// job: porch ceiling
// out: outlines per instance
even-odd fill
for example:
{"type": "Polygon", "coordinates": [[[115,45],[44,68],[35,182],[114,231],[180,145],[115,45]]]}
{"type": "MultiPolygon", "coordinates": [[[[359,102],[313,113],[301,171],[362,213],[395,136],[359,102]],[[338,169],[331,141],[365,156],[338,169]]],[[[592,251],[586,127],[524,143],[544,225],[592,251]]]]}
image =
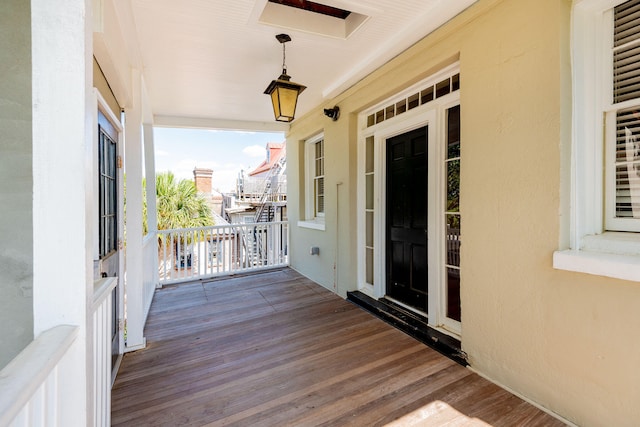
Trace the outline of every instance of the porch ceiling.
{"type": "Polygon", "coordinates": [[[289,19],[287,9],[276,9],[268,19],[269,9],[275,6],[266,0],[119,0],[113,2],[129,50],[130,62],[141,64],[154,121],[157,125],[194,126],[230,128],[273,129],[274,121],[269,99],[263,92],[269,82],[281,73],[282,49],[274,36],[283,32],[292,36],[292,42],[286,44],[286,64],[293,81],[306,85],[307,89],[300,97],[296,116],[300,117],[318,105],[327,104],[329,99],[352,85],[472,4],[475,0],[444,1],[440,0],[315,0],[321,3],[350,11],[365,22],[358,26],[358,20],[346,25],[358,28],[347,37],[335,36],[334,17],[316,24],[312,12],[293,12],[289,19]],[[267,20],[276,21],[290,19],[291,24],[261,22],[267,20]],[[319,31],[334,31],[334,36],[320,35],[319,31]]]}

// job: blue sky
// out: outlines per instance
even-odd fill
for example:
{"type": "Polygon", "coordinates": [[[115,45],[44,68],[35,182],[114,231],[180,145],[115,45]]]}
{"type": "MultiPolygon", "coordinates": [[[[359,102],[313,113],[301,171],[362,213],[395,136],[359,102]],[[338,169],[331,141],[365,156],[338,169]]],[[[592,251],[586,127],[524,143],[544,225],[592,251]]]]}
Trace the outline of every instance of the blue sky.
{"type": "Polygon", "coordinates": [[[193,179],[193,171],[195,167],[213,169],[212,188],[225,192],[235,189],[235,180],[240,170],[250,171],[259,165],[265,158],[265,147],[267,142],[274,142],[279,143],[284,141],[284,133],[250,132],[190,129],[154,128],[155,159],[157,172],[171,171],[180,179],[193,179]]]}

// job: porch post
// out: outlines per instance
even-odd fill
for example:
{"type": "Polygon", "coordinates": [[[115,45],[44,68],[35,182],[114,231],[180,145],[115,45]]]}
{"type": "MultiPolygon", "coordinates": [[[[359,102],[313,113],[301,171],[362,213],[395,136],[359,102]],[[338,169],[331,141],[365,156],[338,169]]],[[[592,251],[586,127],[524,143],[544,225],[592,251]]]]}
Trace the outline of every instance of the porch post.
{"type": "Polygon", "coordinates": [[[132,69],[131,73],[132,85],[132,94],[130,105],[125,106],[125,162],[126,184],[126,235],[126,295],[127,335],[125,351],[131,351],[146,347],[146,342],[143,335],[144,323],[143,249],[142,158],[142,95],[141,74],[139,70],[132,69]]]}
{"type": "Polygon", "coordinates": [[[78,334],[58,372],[58,376],[64,395],[59,401],[58,424],[71,426],[93,425],[87,408],[92,388],[87,336],[88,311],[93,291],[91,207],[94,203],[92,165],[93,118],[92,95],[92,51],[91,0],[31,0],[32,133],[33,199],[33,293],[34,337],[58,325],[72,325],[78,327],[78,334]]]}
{"type": "MultiPolygon", "coordinates": [[[[157,215],[156,194],[155,171],[155,154],[153,128],[151,123],[145,123],[143,126],[145,157],[146,186],[147,204],[147,213],[148,235],[153,237],[157,241],[157,215]]],[[[158,258],[157,256],[153,258],[153,265],[145,265],[144,268],[148,269],[152,269],[153,282],[155,286],[159,286],[158,267],[158,258]]]]}

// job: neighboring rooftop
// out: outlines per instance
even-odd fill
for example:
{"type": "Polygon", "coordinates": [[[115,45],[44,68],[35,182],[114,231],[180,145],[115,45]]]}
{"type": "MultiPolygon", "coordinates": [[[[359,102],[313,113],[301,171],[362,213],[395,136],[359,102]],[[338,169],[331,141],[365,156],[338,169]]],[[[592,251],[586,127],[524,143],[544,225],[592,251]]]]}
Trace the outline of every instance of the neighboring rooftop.
{"type": "Polygon", "coordinates": [[[250,176],[255,176],[269,171],[282,157],[286,155],[285,143],[267,143],[266,148],[266,160],[261,163],[257,168],[247,174],[250,176]]]}

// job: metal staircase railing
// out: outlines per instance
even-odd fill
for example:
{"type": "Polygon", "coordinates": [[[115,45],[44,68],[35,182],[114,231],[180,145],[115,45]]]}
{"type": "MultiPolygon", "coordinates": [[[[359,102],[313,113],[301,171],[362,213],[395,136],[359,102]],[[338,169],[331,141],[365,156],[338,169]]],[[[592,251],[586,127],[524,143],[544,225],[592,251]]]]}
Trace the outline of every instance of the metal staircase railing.
{"type": "Polygon", "coordinates": [[[286,157],[282,156],[272,167],[265,178],[265,186],[264,191],[258,203],[258,205],[254,219],[254,222],[267,222],[272,220],[274,213],[272,204],[267,203],[270,196],[279,192],[281,184],[279,179],[274,187],[273,183],[275,177],[279,176],[280,172],[284,167],[286,163],[286,157]]]}

